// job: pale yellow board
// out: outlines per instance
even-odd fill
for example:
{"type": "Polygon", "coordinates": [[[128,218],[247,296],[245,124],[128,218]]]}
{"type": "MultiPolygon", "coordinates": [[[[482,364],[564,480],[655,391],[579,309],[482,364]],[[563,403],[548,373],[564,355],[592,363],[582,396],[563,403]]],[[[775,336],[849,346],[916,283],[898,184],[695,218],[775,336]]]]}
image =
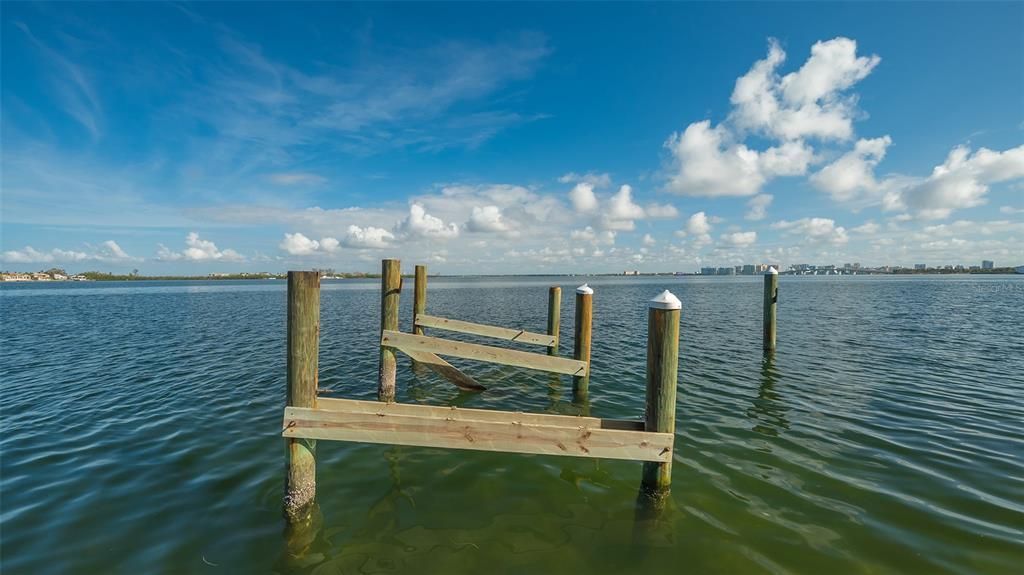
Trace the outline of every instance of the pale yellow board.
{"type": "Polygon", "coordinates": [[[595,417],[552,414],[519,412],[412,404],[318,397],[316,409],[326,411],[345,411],[355,413],[428,416],[463,421],[519,422],[523,423],[572,427],[581,427],[644,431],[644,422],[640,420],[604,419],[595,417]]]}
{"type": "Polygon", "coordinates": [[[406,350],[430,352],[436,354],[527,368],[570,375],[584,376],[588,374],[588,363],[577,360],[521,351],[404,333],[395,331],[386,330],[382,332],[381,345],[406,350]]]}
{"type": "Polygon", "coordinates": [[[399,350],[406,354],[413,360],[430,368],[439,375],[447,379],[459,388],[474,391],[482,391],[487,388],[482,385],[435,354],[427,352],[411,350],[399,350]]]}
{"type": "Polygon", "coordinates": [[[465,321],[445,318],[423,314],[417,314],[414,322],[419,326],[435,328],[458,332],[489,337],[521,343],[535,344],[549,347],[555,345],[556,339],[554,335],[529,332],[524,330],[479,324],[465,321]]]}
{"type": "MultiPolygon", "coordinates": [[[[585,426],[544,425],[511,421],[488,421],[445,419],[426,412],[424,416],[288,407],[285,411],[283,437],[301,438],[488,451],[664,462],[672,460],[673,434],[593,428],[585,426]]],[[[415,410],[419,406],[407,405],[415,410]]]]}

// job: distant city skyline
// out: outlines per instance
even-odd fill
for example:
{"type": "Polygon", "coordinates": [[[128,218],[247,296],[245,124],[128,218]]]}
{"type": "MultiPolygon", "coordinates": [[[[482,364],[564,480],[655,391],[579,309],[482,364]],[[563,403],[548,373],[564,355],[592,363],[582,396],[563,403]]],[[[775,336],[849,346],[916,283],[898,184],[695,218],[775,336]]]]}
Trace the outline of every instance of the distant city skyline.
{"type": "Polygon", "coordinates": [[[1014,267],[1024,263],[1024,3],[580,4],[365,4],[311,3],[299,10],[278,4],[5,3],[0,22],[3,138],[0,142],[0,269],[29,271],[52,267],[158,275],[322,268],[373,273],[386,256],[427,264],[439,274],[681,272],[769,261],[787,267],[806,262],[860,262],[863,266],[977,265],[983,258],[1014,267]]]}

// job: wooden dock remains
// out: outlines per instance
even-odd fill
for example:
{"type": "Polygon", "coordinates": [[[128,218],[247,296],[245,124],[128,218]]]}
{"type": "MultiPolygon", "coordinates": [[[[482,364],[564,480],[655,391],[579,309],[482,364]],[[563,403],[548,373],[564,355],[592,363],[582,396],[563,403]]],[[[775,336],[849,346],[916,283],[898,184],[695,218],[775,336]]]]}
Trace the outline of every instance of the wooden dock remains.
{"type": "Polygon", "coordinates": [[[378,402],[317,397],[317,361],[319,326],[319,277],[316,272],[288,272],[288,397],[282,434],[289,447],[285,508],[289,520],[298,521],[315,500],[315,441],[329,440],[516,453],[633,460],[643,462],[642,490],[663,494],[668,493],[673,455],[680,309],[680,301],[667,290],[649,303],[647,375],[645,420],[631,420],[395,403],[397,352],[405,353],[417,364],[431,369],[461,389],[480,392],[486,388],[441,357],[458,358],[573,376],[574,398],[586,398],[589,391],[593,289],[585,284],[576,289],[574,357],[559,357],[561,288],[556,286],[549,289],[547,334],[427,314],[427,275],[425,266],[416,266],[412,325],[409,333],[399,331],[398,309],[402,284],[399,260],[382,260],[378,402]],[[545,348],[541,353],[462,341],[439,336],[436,332],[473,335],[507,342],[545,348]]]}

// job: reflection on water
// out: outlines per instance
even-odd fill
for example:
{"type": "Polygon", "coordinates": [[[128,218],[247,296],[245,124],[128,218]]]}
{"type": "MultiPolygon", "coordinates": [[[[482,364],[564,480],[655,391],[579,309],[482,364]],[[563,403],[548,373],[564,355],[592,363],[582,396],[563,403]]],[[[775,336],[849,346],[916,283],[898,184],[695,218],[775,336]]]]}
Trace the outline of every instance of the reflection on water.
{"type": "Polygon", "coordinates": [[[760,373],[760,381],[757,397],[747,411],[747,415],[753,424],[752,430],[759,433],[770,436],[777,436],[783,431],[789,429],[790,424],[786,417],[787,409],[778,392],[775,388],[780,379],[780,375],[775,365],[774,353],[765,353],[762,362],[760,373]]]}

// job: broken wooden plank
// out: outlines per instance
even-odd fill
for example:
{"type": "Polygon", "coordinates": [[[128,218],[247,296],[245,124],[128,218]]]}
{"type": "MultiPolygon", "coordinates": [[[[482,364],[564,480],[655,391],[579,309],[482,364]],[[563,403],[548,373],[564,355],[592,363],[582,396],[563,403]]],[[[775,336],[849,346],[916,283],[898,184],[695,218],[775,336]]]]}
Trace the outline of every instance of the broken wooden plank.
{"type": "Polygon", "coordinates": [[[444,406],[432,406],[412,404],[319,397],[317,401],[317,409],[328,411],[342,411],[364,413],[382,413],[396,415],[417,415],[451,419],[459,421],[484,421],[499,422],[516,421],[524,423],[573,427],[580,427],[640,431],[644,431],[644,422],[640,420],[605,419],[587,416],[517,412],[444,406]]]}
{"type": "Polygon", "coordinates": [[[576,360],[489,346],[402,333],[395,331],[386,330],[382,332],[381,346],[392,347],[402,350],[423,351],[443,355],[545,371],[570,375],[585,375],[589,374],[588,363],[576,360]]]}
{"type": "MultiPolygon", "coordinates": [[[[440,417],[428,412],[418,415],[394,415],[382,411],[378,413],[288,407],[285,411],[283,437],[429,447],[438,447],[487,451],[665,462],[671,460],[674,438],[673,434],[593,428],[586,426],[547,425],[520,422],[514,419],[503,421],[462,420],[440,417]]],[[[415,411],[422,406],[405,405],[415,411]]]]}
{"type": "Polygon", "coordinates": [[[425,365],[441,376],[447,379],[452,383],[461,389],[476,391],[482,391],[487,389],[482,385],[435,354],[429,352],[410,350],[400,350],[407,354],[410,358],[419,363],[425,365]]]}
{"type": "Polygon", "coordinates": [[[479,324],[465,321],[445,318],[423,314],[415,314],[415,325],[425,327],[437,328],[456,332],[483,336],[522,343],[534,344],[551,347],[557,344],[557,336],[553,335],[529,332],[524,330],[479,324]]]}

